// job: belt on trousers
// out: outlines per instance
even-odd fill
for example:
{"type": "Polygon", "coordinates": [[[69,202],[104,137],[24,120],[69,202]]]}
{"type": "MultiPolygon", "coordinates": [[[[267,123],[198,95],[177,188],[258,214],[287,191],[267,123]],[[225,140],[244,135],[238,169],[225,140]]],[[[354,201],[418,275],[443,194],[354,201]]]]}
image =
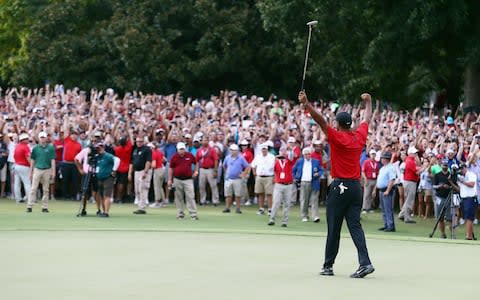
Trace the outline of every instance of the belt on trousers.
{"type": "Polygon", "coordinates": [[[259,175],[259,177],[264,178],[273,177],[273,175],[259,175]]]}
{"type": "Polygon", "coordinates": [[[379,191],[384,192],[388,189],[386,188],[379,188],[379,191]]]}
{"type": "Polygon", "coordinates": [[[286,185],[290,185],[294,183],[293,182],[287,183],[276,182],[276,184],[286,185]]]}
{"type": "Polygon", "coordinates": [[[52,168],[36,168],[34,169],[43,170],[47,170],[52,168]]]}
{"type": "Polygon", "coordinates": [[[178,177],[174,176],[175,179],[182,180],[188,180],[193,178],[191,177],[178,177]]]}
{"type": "Polygon", "coordinates": [[[334,181],[344,181],[355,182],[359,182],[359,179],[349,178],[333,178],[334,181]]]}

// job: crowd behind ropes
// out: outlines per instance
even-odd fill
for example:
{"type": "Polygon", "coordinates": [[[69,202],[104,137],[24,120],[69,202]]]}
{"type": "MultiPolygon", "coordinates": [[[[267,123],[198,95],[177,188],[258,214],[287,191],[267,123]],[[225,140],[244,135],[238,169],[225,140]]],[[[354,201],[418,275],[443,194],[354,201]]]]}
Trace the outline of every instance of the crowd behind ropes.
{"type": "MultiPolygon", "coordinates": [[[[0,99],[0,162],[1,196],[13,199],[18,203],[26,203],[26,211],[31,213],[37,201],[43,212],[49,212],[48,201],[55,198],[78,201],[83,196],[96,203],[97,216],[109,217],[111,203],[134,202],[137,207],[134,214],[146,214],[148,210],[176,204],[178,218],[183,219],[187,211],[192,219],[199,219],[198,206],[208,205],[221,206],[219,213],[242,213],[242,206],[258,205],[258,215],[268,215],[268,225],[274,225],[277,218],[282,226],[287,227],[290,207],[299,202],[301,221],[306,222],[320,222],[319,206],[324,204],[330,180],[330,147],[326,136],[297,100],[278,99],[274,94],[267,98],[225,91],[206,99],[183,98],[181,94],[160,95],[135,92],[119,95],[111,89],[83,91],[77,88],[65,89],[62,85],[46,86],[40,89],[10,88],[2,91],[0,99]]],[[[362,214],[377,211],[400,211],[396,217],[384,216],[384,231],[395,231],[394,222],[415,223],[415,219],[435,217],[451,192],[475,201],[466,209],[458,209],[459,221],[469,226],[477,220],[476,202],[480,191],[480,116],[474,113],[465,114],[445,108],[422,106],[410,111],[397,111],[377,100],[368,128],[368,141],[359,164],[364,195],[362,214]],[[386,210],[383,199],[388,193],[392,198],[386,210]],[[467,181],[475,178],[475,185],[467,181]],[[388,166],[389,172],[381,171],[388,166]]],[[[365,110],[361,105],[342,104],[320,100],[312,103],[334,128],[337,112],[346,111],[352,115],[352,128],[357,128],[365,110]]],[[[447,214],[440,224],[440,236],[446,237],[445,225],[449,226],[452,216],[447,214]]]]}

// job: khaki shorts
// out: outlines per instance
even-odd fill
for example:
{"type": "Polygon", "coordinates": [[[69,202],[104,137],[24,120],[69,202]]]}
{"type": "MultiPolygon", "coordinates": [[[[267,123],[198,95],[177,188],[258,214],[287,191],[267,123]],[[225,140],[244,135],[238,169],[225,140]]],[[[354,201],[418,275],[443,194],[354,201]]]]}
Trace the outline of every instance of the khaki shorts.
{"type": "Polygon", "coordinates": [[[243,188],[242,187],[243,183],[242,179],[231,179],[225,181],[225,190],[224,192],[226,197],[230,197],[234,195],[236,196],[234,197],[241,197],[243,188]]]}
{"type": "Polygon", "coordinates": [[[273,187],[274,177],[264,177],[256,176],[255,185],[254,190],[255,194],[263,194],[272,195],[273,193],[273,187]]]}

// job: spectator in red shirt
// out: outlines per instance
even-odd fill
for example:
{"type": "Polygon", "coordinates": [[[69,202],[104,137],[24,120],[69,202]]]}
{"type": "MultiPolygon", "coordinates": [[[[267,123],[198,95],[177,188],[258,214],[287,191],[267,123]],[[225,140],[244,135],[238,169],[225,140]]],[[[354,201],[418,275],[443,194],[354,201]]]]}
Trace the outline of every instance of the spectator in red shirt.
{"type": "Polygon", "coordinates": [[[153,208],[157,208],[167,205],[164,203],[166,196],[165,198],[165,193],[163,187],[164,180],[165,170],[164,164],[165,160],[163,152],[158,148],[158,144],[155,142],[148,144],[152,149],[152,164],[153,174],[154,192],[154,196],[155,202],[149,207],[153,208]]]}
{"type": "Polygon", "coordinates": [[[215,207],[219,204],[219,196],[217,184],[218,156],[216,150],[212,147],[210,147],[208,137],[205,135],[202,140],[202,147],[197,151],[196,155],[196,159],[198,163],[199,167],[199,181],[200,201],[200,205],[205,205],[207,196],[206,185],[208,183],[210,187],[212,198],[212,202],[215,207]]]}
{"type": "Polygon", "coordinates": [[[288,158],[286,146],[282,146],[279,151],[279,155],[276,159],[274,169],[274,182],[275,182],[273,194],[273,204],[271,213],[268,224],[271,226],[275,224],[275,218],[277,213],[280,208],[280,205],[283,205],[283,210],[282,227],[287,227],[288,219],[289,215],[291,191],[293,187],[293,161],[288,158]]]}
{"type": "Polygon", "coordinates": [[[318,123],[321,129],[326,135],[331,148],[331,173],[334,180],[331,185],[327,203],[327,218],[328,232],[326,246],[325,261],[320,275],[333,276],[333,264],[338,253],[340,236],[343,219],[345,218],[352,238],[357,249],[360,267],[350,276],[354,278],[362,278],[375,271],[369,257],[364,234],[360,221],[360,215],[362,203],[362,192],[360,182],[360,156],[365,146],[368,135],[368,122],[371,118],[372,114],[371,96],[367,93],[360,95],[366,106],[363,117],[363,121],[356,130],[351,130],[352,118],[347,112],[341,112],[336,115],[338,130],[330,127],[323,116],[310,104],[304,91],[300,91],[299,96],[300,102],[304,104],[314,120],[318,123]]]}
{"type": "Polygon", "coordinates": [[[375,198],[376,194],[376,187],[377,177],[379,169],[379,164],[375,159],[376,155],[376,151],[372,149],[369,153],[369,159],[365,160],[362,167],[362,174],[364,186],[363,198],[363,202],[362,213],[370,212],[374,212],[373,206],[373,202],[375,198]]]}
{"type": "Polygon", "coordinates": [[[77,132],[74,130],[69,128],[69,125],[65,118],[65,126],[64,131],[67,136],[64,140],[63,149],[63,161],[61,165],[62,185],[62,194],[65,199],[70,199],[72,200],[76,198],[79,200],[77,196],[78,191],[79,187],[79,183],[81,180],[80,174],[75,164],[75,157],[82,149],[81,144],[77,141],[78,137],[77,132]]]}
{"type": "MultiPolygon", "coordinates": [[[[248,172],[250,173],[247,176],[247,183],[246,185],[242,185],[244,189],[244,190],[242,194],[242,201],[246,204],[244,205],[248,206],[252,205],[254,195],[255,177],[254,177],[252,172],[248,172]]],[[[254,158],[254,152],[252,148],[250,146],[250,142],[245,139],[240,142],[240,147],[241,155],[244,157],[248,164],[251,164],[254,158]]]]}
{"type": "Polygon", "coordinates": [[[186,151],[186,145],[181,142],[177,144],[177,153],[174,154],[170,162],[168,174],[169,177],[168,184],[169,189],[174,189],[175,193],[175,200],[177,211],[177,219],[184,219],[185,204],[193,221],[194,220],[198,220],[197,211],[194,196],[194,190],[193,177],[198,176],[198,165],[195,158],[191,153],[186,151]],[[192,173],[192,165],[196,166],[192,173]]]}
{"type": "Polygon", "coordinates": [[[29,145],[29,135],[25,133],[21,133],[19,137],[19,143],[16,145],[14,153],[15,167],[14,169],[15,173],[14,193],[16,202],[19,203],[24,202],[21,193],[21,184],[23,184],[25,195],[28,196],[30,192],[31,188],[30,169],[30,155],[31,151],[29,145]]]}
{"type": "Polygon", "coordinates": [[[418,150],[414,147],[410,147],[407,152],[408,156],[405,161],[404,180],[403,184],[405,196],[405,201],[401,210],[399,214],[399,219],[404,220],[404,222],[408,224],[412,224],[417,223],[411,218],[411,214],[413,210],[417,188],[417,184],[419,180],[419,160],[417,154],[418,150]]]}
{"type": "Polygon", "coordinates": [[[125,136],[119,139],[119,145],[114,148],[114,152],[116,157],[120,158],[120,164],[116,176],[116,183],[115,202],[121,203],[126,193],[126,188],[128,184],[128,177],[129,167],[131,160],[133,149],[133,145],[131,141],[128,137],[125,136]]]}

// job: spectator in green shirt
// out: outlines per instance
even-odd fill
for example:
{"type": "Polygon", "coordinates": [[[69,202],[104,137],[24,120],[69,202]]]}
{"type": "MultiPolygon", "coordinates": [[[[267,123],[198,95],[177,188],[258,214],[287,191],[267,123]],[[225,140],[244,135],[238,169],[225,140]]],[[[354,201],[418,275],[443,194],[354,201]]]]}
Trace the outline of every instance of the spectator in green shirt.
{"type": "Polygon", "coordinates": [[[48,134],[43,131],[39,133],[39,143],[33,148],[31,153],[30,176],[30,180],[32,181],[32,185],[28,199],[27,212],[32,212],[32,206],[35,201],[39,184],[42,184],[42,189],[43,193],[42,198],[42,212],[47,213],[49,212],[48,207],[49,189],[51,181],[55,179],[55,161],[56,155],[54,145],[47,143],[47,138],[48,134]]]}

